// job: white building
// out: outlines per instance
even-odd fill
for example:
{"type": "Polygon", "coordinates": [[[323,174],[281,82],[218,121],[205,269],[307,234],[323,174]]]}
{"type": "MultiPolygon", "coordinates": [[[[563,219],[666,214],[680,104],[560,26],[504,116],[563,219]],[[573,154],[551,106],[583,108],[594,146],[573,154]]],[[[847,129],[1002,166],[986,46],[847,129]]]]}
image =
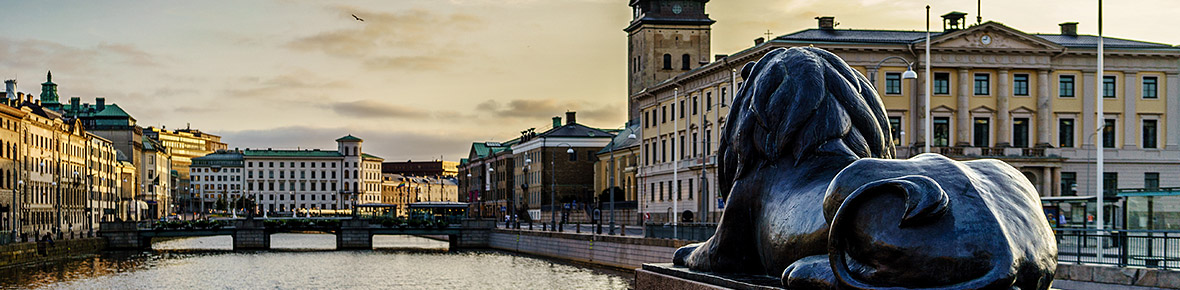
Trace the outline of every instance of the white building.
{"type": "Polygon", "coordinates": [[[227,203],[241,196],[254,199],[262,210],[273,212],[289,212],[293,209],[307,210],[311,209],[326,210],[351,209],[354,204],[379,203],[381,195],[381,166],[382,158],[362,153],[362,139],[350,135],[335,140],[339,144],[336,151],[328,151],[319,149],[281,150],[270,149],[262,150],[221,151],[194,159],[190,179],[195,190],[209,209],[219,198],[225,198],[227,203]]]}

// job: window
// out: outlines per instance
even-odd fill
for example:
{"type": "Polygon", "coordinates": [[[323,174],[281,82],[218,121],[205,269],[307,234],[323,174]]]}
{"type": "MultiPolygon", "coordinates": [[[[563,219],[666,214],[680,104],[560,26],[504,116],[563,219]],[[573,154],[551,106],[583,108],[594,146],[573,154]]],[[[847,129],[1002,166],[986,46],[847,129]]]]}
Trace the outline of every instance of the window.
{"type": "Polygon", "coordinates": [[[676,182],[676,186],[674,189],[676,197],[676,200],[681,200],[683,199],[682,192],[682,180],[677,180],[676,182]]]}
{"type": "Polygon", "coordinates": [[[1029,96],[1029,74],[1015,74],[1013,78],[1013,95],[1018,96],[1029,96]]]}
{"type": "Polygon", "coordinates": [[[1074,119],[1068,118],[1070,119],[1064,118],[1059,120],[1059,148],[1070,148],[1074,147],[1074,119]]]}
{"type": "MultiPolygon", "coordinates": [[[[713,102],[712,101],[712,92],[706,92],[706,97],[705,99],[706,103],[704,104],[705,110],[706,111],[711,111],[713,102]]],[[[723,93],[724,92],[724,88],[722,88],[723,93]]]]}
{"type": "Polygon", "coordinates": [[[1142,94],[1142,98],[1147,99],[1158,99],[1158,81],[1157,77],[1151,76],[1144,76],[1142,83],[1142,87],[1143,91],[1142,94]]]}
{"type": "Polygon", "coordinates": [[[933,117],[932,132],[933,130],[932,139],[932,146],[941,147],[945,147],[949,146],[949,117],[933,117]]]}
{"type": "Polygon", "coordinates": [[[990,130],[990,118],[975,118],[974,121],[973,129],[974,134],[973,139],[973,147],[988,147],[990,142],[989,138],[990,130]]]}
{"type": "Polygon", "coordinates": [[[691,68],[691,58],[689,54],[685,54],[683,55],[682,56],[682,70],[690,70],[691,68]]]}
{"type": "Polygon", "coordinates": [[[660,147],[661,153],[661,162],[667,162],[667,140],[665,139],[661,141],[661,149],[660,147]]]}
{"type": "Polygon", "coordinates": [[[678,116],[677,114],[676,118],[684,118],[686,114],[685,109],[686,111],[685,100],[680,100],[679,102],[679,106],[680,110],[678,116]]]}
{"type": "Polygon", "coordinates": [[[667,119],[667,107],[666,105],[661,107],[661,123],[666,123],[667,119]]]}
{"type": "Polygon", "coordinates": [[[1106,196],[1113,196],[1117,193],[1118,183],[1118,172],[1103,172],[1103,190],[1106,196]]]}
{"type": "Polygon", "coordinates": [[[889,122],[890,126],[891,136],[893,140],[893,146],[899,146],[902,144],[901,135],[902,130],[901,125],[901,116],[889,116],[889,122]]]}
{"type": "Polygon", "coordinates": [[[933,94],[942,94],[944,95],[949,94],[949,87],[950,73],[934,73],[933,80],[933,94]]]}
{"type": "Polygon", "coordinates": [[[975,74],[974,79],[974,95],[990,95],[990,75],[985,73],[975,74]]]}
{"type": "Polygon", "coordinates": [[[720,97],[719,101],[721,106],[724,107],[726,106],[727,89],[726,87],[722,87],[720,93],[720,97]]]}
{"type": "Polygon", "coordinates": [[[644,128],[649,128],[649,124],[651,123],[651,111],[645,111],[644,113],[644,117],[643,121],[644,128]]]}
{"type": "Polygon", "coordinates": [[[901,73],[891,72],[886,74],[885,87],[885,94],[901,94],[901,73]]]}
{"type": "Polygon", "coordinates": [[[664,54],[663,57],[663,69],[667,70],[671,70],[672,68],[672,56],[669,54],[664,54]]]}
{"type": "Polygon", "coordinates": [[[1143,148],[1157,148],[1157,120],[1143,120],[1142,137],[1143,138],[1142,143],[1143,148]]]}
{"type": "Polygon", "coordinates": [[[692,179],[689,179],[688,182],[688,199],[691,200],[693,199],[693,190],[694,188],[692,179]]]}
{"type": "Polygon", "coordinates": [[[698,114],[698,98],[697,96],[693,96],[692,101],[692,115],[694,115],[694,116],[698,114]]]}
{"type": "Polygon", "coordinates": [[[1061,191],[1063,196],[1077,196],[1076,191],[1077,179],[1076,172],[1061,172],[1061,191]]]}
{"type": "Polygon", "coordinates": [[[692,140],[693,140],[691,148],[692,148],[692,156],[697,156],[698,152],[698,142],[695,141],[699,140],[698,138],[698,133],[693,131],[692,136],[692,140]]]}
{"type": "Polygon", "coordinates": [[[1113,76],[1103,76],[1103,98],[1116,98],[1116,78],[1113,76]]]}
{"type": "Polygon", "coordinates": [[[1074,84],[1075,84],[1073,75],[1060,75],[1059,78],[1059,97],[1075,97],[1074,90],[1074,84]]]}
{"type": "Polygon", "coordinates": [[[1105,119],[1102,137],[1103,138],[1102,143],[1104,148],[1115,148],[1116,140],[1116,129],[1115,127],[1116,123],[1115,119],[1105,119]]]}
{"type": "Polygon", "coordinates": [[[680,145],[679,150],[675,153],[678,153],[682,159],[687,157],[686,154],[686,136],[682,135],[680,136],[679,137],[679,141],[680,145]]]}
{"type": "Polygon", "coordinates": [[[1013,139],[1012,146],[1019,148],[1025,148],[1029,147],[1029,118],[1013,118],[1013,139]]]}
{"type": "Polygon", "coordinates": [[[1159,173],[1155,172],[1146,172],[1144,179],[1144,188],[1153,189],[1159,189],[1159,173]]]}

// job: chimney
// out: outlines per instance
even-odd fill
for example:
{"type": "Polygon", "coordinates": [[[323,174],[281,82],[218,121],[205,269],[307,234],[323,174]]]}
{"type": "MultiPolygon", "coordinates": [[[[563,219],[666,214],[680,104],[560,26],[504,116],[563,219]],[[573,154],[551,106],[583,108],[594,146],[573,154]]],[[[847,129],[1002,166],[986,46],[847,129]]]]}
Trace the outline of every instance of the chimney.
{"type": "Polygon", "coordinates": [[[755,39],[754,40],[754,45],[756,46],[761,44],[766,41],[764,37],[760,37],[755,39]]]}
{"type": "Polygon", "coordinates": [[[566,112],[566,124],[572,124],[576,123],[576,112],[566,112]]]}
{"type": "Polygon", "coordinates": [[[816,17],[814,18],[818,20],[818,27],[821,29],[828,30],[832,30],[838,24],[834,21],[834,17],[830,16],[822,16],[820,17],[816,17]]]}
{"type": "Polygon", "coordinates": [[[721,60],[726,58],[729,56],[726,54],[716,54],[715,57],[715,61],[721,61],[721,60]]]}
{"type": "Polygon", "coordinates": [[[95,110],[96,112],[101,111],[105,109],[105,97],[97,97],[96,100],[96,106],[95,110]]]}
{"type": "Polygon", "coordinates": [[[554,128],[562,127],[561,126],[561,117],[557,116],[556,116],[552,118],[553,129],[554,128]]]}
{"type": "Polygon", "coordinates": [[[1077,26],[1078,22],[1067,22],[1059,24],[1061,32],[1061,35],[1066,36],[1077,36],[1077,26]]]}
{"type": "Polygon", "coordinates": [[[71,96],[70,101],[71,110],[80,111],[80,107],[81,108],[79,105],[80,99],[79,97],[72,97],[71,96]]]}
{"type": "Polygon", "coordinates": [[[6,80],[5,83],[6,91],[5,98],[8,99],[12,99],[16,97],[15,95],[16,85],[16,80],[6,80]]]}

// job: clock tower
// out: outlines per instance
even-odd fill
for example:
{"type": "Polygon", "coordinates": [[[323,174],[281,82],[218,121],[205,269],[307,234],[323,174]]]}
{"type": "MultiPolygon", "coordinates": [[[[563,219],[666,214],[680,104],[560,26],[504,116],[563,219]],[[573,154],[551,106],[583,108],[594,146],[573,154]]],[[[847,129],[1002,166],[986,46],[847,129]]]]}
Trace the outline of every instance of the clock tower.
{"type": "MultiPolygon", "coordinates": [[[[710,62],[710,34],[711,26],[715,21],[709,18],[705,11],[705,6],[708,0],[630,0],[633,14],[633,19],[625,29],[628,34],[628,93],[630,97],[649,87],[710,62]]],[[[629,101],[629,117],[633,119],[638,117],[638,109],[629,101]]]]}

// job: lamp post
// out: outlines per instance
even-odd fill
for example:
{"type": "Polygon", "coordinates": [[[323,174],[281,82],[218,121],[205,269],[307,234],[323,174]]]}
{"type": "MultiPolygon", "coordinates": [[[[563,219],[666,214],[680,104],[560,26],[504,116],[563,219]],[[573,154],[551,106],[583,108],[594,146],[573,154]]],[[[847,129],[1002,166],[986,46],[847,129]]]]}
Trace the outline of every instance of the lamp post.
{"type": "MultiPolygon", "coordinates": [[[[557,230],[556,214],[556,210],[553,208],[556,204],[555,200],[556,190],[556,172],[554,162],[555,156],[551,156],[550,160],[551,162],[550,166],[551,168],[551,190],[550,194],[551,198],[551,224],[553,227],[553,231],[557,230]]],[[[563,146],[567,147],[567,154],[574,154],[574,150],[572,149],[572,145],[562,142],[564,143],[557,144],[557,148],[563,146]]]]}
{"type": "Polygon", "coordinates": [[[13,224],[12,233],[12,240],[15,241],[18,239],[20,228],[20,223],[17,214],[19,212],[18,191],[22,189],[24,184],[23,180],[17,180],[17,187],[13,191],[13,204],[11,208],[12,212],[12,226],[13,224]]]}
{"type": "Polygon", "coordinates": [[[471,194],[475,191],[474,189],[476,185],[472,182],[472,175],[470,172],[470,167],[467,174],[466,174],[468,186],[468,194],[469,200],[468,198],[469,206],[472,202],[471,198],[475,197],[471,194]]]}
{"type": "MultiPolygon", "coordinates": [[[[889,56],[878,62],[873,68],[873,73],[870,74],[870,81],[876,90],[877,89],[876,76],[881,66],[886,62],[893,59],[899,60],[906,64],[907,68],[902,74],[902,79],[911,79],[916,80],[917,76],[916,72],[912,70],[912,63],[904,58],[897,56],[889,56]]],[[[928,99],[929,92],[927,91],[926,105],[927,109],[926,123],[931,122],[929,116],[928,107],[929,109],[929,97],[928,99]]],[[[926,151],[929,152],[929,143],[927,142],[926,146],[926,151]]],[[[931,132],[927,131],[925,135],[929,136],[931,132]]],[[[929,74],[929,68],[925,73],[929,74]]],[[[927,50],[927,57],[929,54],[927,50]]]]}
{"type": "MultiPolygon", "coordinates": [[[[524,165],[522,168],[523,173],[521,186],[522,192],[527,194],[528,186],[528,172],[530,169],[532,160],[526,157],[524,161],[524,165]]],[[[517,195],[513,195],[513,206],[512,219],[515,224],[515,228],[519,230],[518,209],[518,202],[516,199],[517,195]]]]}
{"type": "MultiPolygon", "coordinates": [[[[609,235],[615,235],[615,211],[616,203],[614,191],[616,174],[614,156],[614,149],[619,145],[612,142],[609,149],[610,159],[610,186],[607,188],[610,195],[610,200],[611,204],[610,206],[609,235]]],[[[631,131],[627,137],[628,142],[629,141],[636,139],[636,135],[631,131]]],[[[625,125],[624,128],[629,127],[625,125]]]]}

